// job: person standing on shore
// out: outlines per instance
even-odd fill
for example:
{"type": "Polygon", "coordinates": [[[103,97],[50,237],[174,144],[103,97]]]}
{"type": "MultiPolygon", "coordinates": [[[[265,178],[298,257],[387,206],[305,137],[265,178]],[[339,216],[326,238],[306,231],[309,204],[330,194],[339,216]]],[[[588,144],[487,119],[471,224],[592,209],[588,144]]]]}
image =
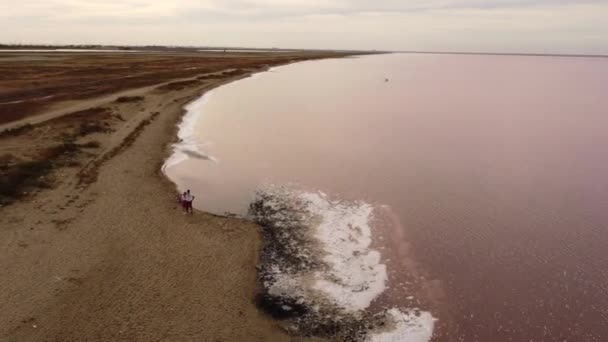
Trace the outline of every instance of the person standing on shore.
{"type": "Polygon", "coordinates": [[[182,208],[183,212],[186,213],[187,211],[185,198],[187,193],[186,192],[182,192],[184,193],[178,194],[177,198],[178,202],[182,208]]]}
{"type": "Polygon", "coordinates": [[[187,190],[184,194],[183,196],[184,206],[186,213],[188,213],[193,214],[193,210],[192,203],[195,197],[191,194],[190,190],[187,190]]]}

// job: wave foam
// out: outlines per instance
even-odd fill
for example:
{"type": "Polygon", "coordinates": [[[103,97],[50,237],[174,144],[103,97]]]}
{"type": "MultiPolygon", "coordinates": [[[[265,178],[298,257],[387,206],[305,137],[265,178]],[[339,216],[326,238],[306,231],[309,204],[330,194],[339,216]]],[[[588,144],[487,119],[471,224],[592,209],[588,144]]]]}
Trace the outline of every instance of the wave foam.
{"type": "Polygon", "coordinates": [[[173,147],[173,153],[165,162],[162,168],[163,172],[167,169],[181,163],[189,158],[217,161],[212,157],[204,154],[200,147],[204,145],[204,144],[198,141],[194,133],[198,119],[202,115],[204,106],[211,94],[209,91],[208,93],[194,101],[191,102],[184,107],[186,112],[178,126],[178,142],[172,145],[173,147]]]}

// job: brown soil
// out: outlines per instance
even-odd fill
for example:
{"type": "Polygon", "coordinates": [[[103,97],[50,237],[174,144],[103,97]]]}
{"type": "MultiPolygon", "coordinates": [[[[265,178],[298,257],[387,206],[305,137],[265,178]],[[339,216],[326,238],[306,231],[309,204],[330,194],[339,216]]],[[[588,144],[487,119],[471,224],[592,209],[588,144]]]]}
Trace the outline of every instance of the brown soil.
{"type": "MultiPolygon", "coordinates": [[[[319,56],[319,54],[306,53],[262,54],[255,55],[198,53],[143,53],[73,54],[44,53],[36,54],[37,59],[35,63],[27,60],[32,56],[12,53],[0,55],[0,120],[0,124],[21,119],[35,114],[60,102],[91,98],[128,89],[153,85],[164,81],[230,69],[248,68],[252,66],[268,65],[319,56]],[[15,58],[22,55],[23,59],[15,58]]],[[[226,76],[235,76],[234,72],[229,72],[226,76]]]]}

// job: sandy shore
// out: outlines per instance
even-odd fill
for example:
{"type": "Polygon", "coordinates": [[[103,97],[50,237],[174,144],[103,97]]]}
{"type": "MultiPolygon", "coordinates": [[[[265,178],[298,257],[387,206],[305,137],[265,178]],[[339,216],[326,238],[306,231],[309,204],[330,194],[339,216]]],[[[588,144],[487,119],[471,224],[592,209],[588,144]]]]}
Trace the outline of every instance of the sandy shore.
{"type": "MultiPolygon", "coordinates": [[[[253,300],[256,289],[256,262],[261,243],[258,226],[245,221],[217,217],[199,212],[192,216],[183,215],[175,200],[175,188],[159,171],[175,135],[175,126],[183,112],[183,106],[211,88],[262,69],[257,65],[241,75],[226,75],[206,81],[185,83],[179,86],[151,87],[142,90],[137,100],[120,102],[110,96],[107,103],[96,103],[113,113],[108,121],[113,133],[95,133],[82,139],[96,139],[101,145],[96,152],[82,152],[79,167],[61,167],[53,169],[53,189],[34,189],[35,195],[29,195],[12,204],[0,208],[0,308],[0,341],[288,341],[293,340],[256,308],[253,300]]],[[[38,131],[51,132],[54,127],[38,123],[28,135],[9,136],[2,141],[3,152],[15,152],[26,141],[35,144],[38,131]]],[[[51,120],[58,127],[70,124],[51,120]]]]}

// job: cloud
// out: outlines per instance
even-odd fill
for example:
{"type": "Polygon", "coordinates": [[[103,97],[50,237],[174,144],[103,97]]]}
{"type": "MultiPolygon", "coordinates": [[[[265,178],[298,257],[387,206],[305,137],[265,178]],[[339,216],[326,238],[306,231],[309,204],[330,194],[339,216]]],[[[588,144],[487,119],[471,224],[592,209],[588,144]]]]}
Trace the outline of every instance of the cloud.
{"type": "Polygon", "coordinates": [[[282,46],[311,48],[398,49],[407,50],[420,49],[449,50],[559,52],[608,52],[608,43],[604,37],[608,37],[608,3],[604,0],[386,0],[380,1],[358,0],[79,0],[23,0],[18,3],[0,0],[0,42],[56,42],[146,44],[152,43],[165,44],[254,46],[282,46]]]}
{"type": "Polygon", "coordinates": [[[5,0],[1,0],[0,5],[0,17],[37,16],[42,19],[82,17],[124,17],[139,18],[148,17],[152,19],[171,17],[187,14],[192,12],[230,16],[252,15],[273,17],[282,16],[324,15],[331,14],[346,15],[370,13],[407,13],[411,12],[466,9],[483,9],[487,10],[506,9],[518,9],[543,6],[572,6],[584,4],[606,4],[606,0],[411,0],[407,1],[399,0],[372,1],[366,0],[198,0],[183,0],[179,1],[163,0],[112,0],[108,1],[96,0],[24,0],[18,4],[5,0]]]}

